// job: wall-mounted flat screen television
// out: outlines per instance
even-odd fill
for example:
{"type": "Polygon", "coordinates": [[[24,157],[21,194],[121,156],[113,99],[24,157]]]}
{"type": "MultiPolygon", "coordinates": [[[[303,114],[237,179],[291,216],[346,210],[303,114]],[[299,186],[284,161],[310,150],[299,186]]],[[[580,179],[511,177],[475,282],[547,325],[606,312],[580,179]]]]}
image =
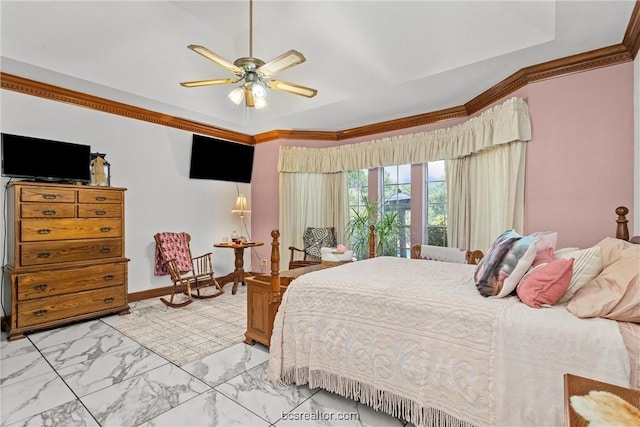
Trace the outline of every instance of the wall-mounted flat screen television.
{"type": "Polygon", "coordinates": [[[56,182],[81,182],[86,183],[90,182],[90,157],[91,147],[86,145],[1,133],[2,155],[2,176],[56,182]]]}
{"type": "Polygon", "coordinates": [[[246,183],[250,183],[252,175],[254,152],[254,146],[231,142],[219,139],[206,137],[194,134],[192,141],[192,146],[189,177],[195,179],[204,179],[246,183]]]}

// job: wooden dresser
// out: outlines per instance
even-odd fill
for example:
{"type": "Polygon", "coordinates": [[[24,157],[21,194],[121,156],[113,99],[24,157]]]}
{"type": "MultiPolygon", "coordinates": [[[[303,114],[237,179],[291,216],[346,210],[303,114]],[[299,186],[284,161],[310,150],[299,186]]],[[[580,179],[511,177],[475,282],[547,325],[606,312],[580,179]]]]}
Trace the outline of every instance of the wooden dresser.
{"type": "Polygon", "coordinates": [[[93,187],[18,181],[9,184],[7,190],[7,264],[5,268],[3,304],[12,311],[6,324],[9,339],[22,338],[24,333],[118,312],[123,314],[129,311],[127,300],[127,273],[128,259],[124,257],[124,193],[127,189],[110,187],[93,187]]]}

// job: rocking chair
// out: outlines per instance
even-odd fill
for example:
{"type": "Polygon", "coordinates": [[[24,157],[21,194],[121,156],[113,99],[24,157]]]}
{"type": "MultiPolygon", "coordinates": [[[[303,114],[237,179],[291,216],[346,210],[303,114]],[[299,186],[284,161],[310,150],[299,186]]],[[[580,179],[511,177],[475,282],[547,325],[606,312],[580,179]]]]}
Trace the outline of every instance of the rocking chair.
{"type": "Polygon", "coordinates": [[[156,243],[156,275],[162,275],[169,274],[173,283],[173,287],[170,299],[159,298],[165,305],[176,308],[185,306],[193,302],[192,297],[199,298],[213,298],[225,293],[214,277],[212,262],[212,253],[207,253],[197,257],[192,256],[189,244],[191,236],[187,233],[179,233],[165,232],[155,234],[154,239],[156,243]],[[201,288],[214,287],[218,291],[211,294],[201,294],[201,288]],[[186,294],[187,299],[181,302],[174,302],[175,295],[180,293],[186,294]]]}

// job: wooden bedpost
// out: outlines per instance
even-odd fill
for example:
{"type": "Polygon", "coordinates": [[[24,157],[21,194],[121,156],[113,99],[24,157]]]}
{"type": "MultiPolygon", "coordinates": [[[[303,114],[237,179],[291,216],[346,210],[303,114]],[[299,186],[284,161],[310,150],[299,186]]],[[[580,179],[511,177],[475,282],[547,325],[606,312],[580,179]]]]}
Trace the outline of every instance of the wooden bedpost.
{"type": "Polygon", "coordinates": [[[627,207],[621,206],[617,207],[615,211],[618,216],[617,223],[616,238],[621,239],[628,241],[629,239],[629,233],[626,216],[629,211],[627,207]]]}
{"type": "Polygon", "coordinates": [[[269,304],[278,304],[281,302],[280,285],[280,256],[279,247],[280,245],[279,240],[280,234],[278,229],[274,229],[271,233],[272,238],[271,265],[271,284],[269,304]]]}
{"type": "Polygon", "coordinates": [[[372,258],[376,257],[376,250],[375,231],[375,227],[374,225],[370,225],[369,230],[369,238],[368,236],[369,249],[368,258],[372,258]]]}

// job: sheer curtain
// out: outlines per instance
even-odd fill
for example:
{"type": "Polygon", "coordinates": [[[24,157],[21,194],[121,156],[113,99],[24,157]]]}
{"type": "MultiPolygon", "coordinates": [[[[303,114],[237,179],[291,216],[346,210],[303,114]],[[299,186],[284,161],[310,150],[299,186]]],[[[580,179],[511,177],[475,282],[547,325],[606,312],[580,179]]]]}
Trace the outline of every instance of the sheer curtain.
{"type": "Polygon", "coordinates": [[[288,246],[294,246],[303,249],[303,233],[307,227],[335,227],[338,243],[343,243],[344,228],[348,219],[347,172],[338,172],[325,174],[307,173],[280,173],[280,192],[279,207],[280,213],[279,226],[281,233],[281,254],[286,254],[281,261],[287,265],[289,261],[288,246]]]}
{"type": "Polygon", "coordinates": [[[467,156],[446,161],[447,170],[448,206],[448,244],[452,247],[486,250],[494,239],[505,230],[512,229],[522,232],[524,220],[523,216],[525,163],[526,143],[517,141],[467,156]]]}
{"type": "Polygon", "coordinates": [[[350,170],[365,169],[404,164],[417,164],[444,159],[449,160],[448,179],[450,235],[449,245],[468,248],[485,248],[495,236],[506,229],[512,228],[522,231],[523,209],[525,142],[531,139],[531,128],[527,103],[521,98],[511,98],[458,125],[442,129],[320,149],[301,147],[280,146],[278,169],[280,176],[280,228],[284,248],[301,244],[305,226],[334,226],[339,230],[338,241],[344,239],[343,230],[348,217],[348,202],[345,173],[350,170]],[[310,224],[315,221],[324,223],[310,224]]]}

